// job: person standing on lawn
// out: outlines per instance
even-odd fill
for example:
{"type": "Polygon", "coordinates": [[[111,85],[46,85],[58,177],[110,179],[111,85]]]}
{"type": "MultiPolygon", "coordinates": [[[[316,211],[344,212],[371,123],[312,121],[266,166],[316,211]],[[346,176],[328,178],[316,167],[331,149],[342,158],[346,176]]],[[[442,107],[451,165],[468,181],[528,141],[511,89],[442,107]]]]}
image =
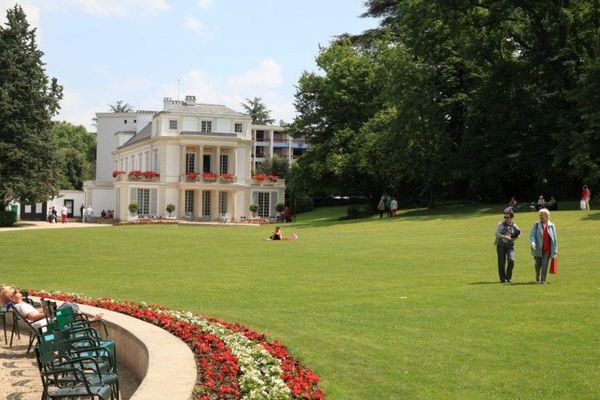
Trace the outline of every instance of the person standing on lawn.
{"type": "Polygon", "coordinates": [[[514,246],[514,241],[522,234],[518,227],[513,221],[514,217],[514,212],[511,208],[507,208],[504,213],[504,220],[498,223],[495,235],[495,242],[497,253],[498,268],[499,278],[501,283],[511,283],[513,269],[514,267],[514,257],[515,253],[514,246]]]}
{"type": "Polygon", "coordinates": [[[530,233],[530,247],[535,260],[536,282],[541,284],[545,284],[548,270],[548,266],[551,258],[555,258],[557,254],[558,245],[556,227],[549,219],[550,211],[545,208],[539,209],[539,221],[535,222],[530,233]]]}
{"type": "Polygon", "coordinates": [[[585,210],[588,211],[590,210],[590,204],[591,192],[588,186],[586,185],[584,185],[582,191],[581,198],[585,205],[585,210]]]}

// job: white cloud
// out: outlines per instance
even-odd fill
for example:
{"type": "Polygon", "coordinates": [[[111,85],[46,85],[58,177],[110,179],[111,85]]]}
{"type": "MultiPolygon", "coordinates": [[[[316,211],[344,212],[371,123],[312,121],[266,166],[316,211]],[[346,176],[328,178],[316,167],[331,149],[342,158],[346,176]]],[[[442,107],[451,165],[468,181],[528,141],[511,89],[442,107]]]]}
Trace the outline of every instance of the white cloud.
{"type": "Polygon", "coordinates": [[[101,16],[115,16],[122,17],[140,14],[155,14],[161,11],[166,11],[171,8],[166,0],[71,0],[85,12],[91,14],[101,16]]]}
{"type": "Polygon", "coordinates": [[[211,0],[199,0],[198,3],[199,7],[205,9],[210,7],[211,6],[212,6],[213,1],[211,0]]]}
{"type": "Polygon", "coordinates": [[[229,84],[233,87],[240,89],[244,89],[275,88],[281,86],[282,80],[282,67],[274,60],[270,58],[263,61],[256,67],[247,71],[240,75],[232,76],[229,80],[229,84]]]}
{"type": "Polygon", "coordinates": [[[184,17],[184,26],[201,37],[204,38],[212,37],[212,33],[206,30],[203,24],[196,18],[190,16],[184,17]]]}

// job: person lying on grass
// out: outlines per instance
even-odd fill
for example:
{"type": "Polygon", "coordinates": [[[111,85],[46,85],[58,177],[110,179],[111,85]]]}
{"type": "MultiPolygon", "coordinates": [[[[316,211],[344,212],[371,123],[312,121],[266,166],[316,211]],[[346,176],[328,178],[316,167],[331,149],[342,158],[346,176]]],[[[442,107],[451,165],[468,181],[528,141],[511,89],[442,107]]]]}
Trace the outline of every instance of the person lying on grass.
{"type": "Polygon", "coordinates": [[[299,237],[294,233],[288,238],[283,237],[283,235],[280,227],[276,226],[274,233],[268,238],[265,240],[295,240],[299,237]]]}
{"type": "MultiPolygon", "coordinates": [[[[32,305],[24,301],[21,292],[17,289],[13,287],[7,286],[0,291],[0,302],[4,305],[12,305],[19,314],[28,320],[34,328],[39,328],[47,325],[47,317],[42,310],[34,308],[32,305]]],[[[103,314],[98,314],[88,320],[92,322],[102,319],[103,314]]]]}

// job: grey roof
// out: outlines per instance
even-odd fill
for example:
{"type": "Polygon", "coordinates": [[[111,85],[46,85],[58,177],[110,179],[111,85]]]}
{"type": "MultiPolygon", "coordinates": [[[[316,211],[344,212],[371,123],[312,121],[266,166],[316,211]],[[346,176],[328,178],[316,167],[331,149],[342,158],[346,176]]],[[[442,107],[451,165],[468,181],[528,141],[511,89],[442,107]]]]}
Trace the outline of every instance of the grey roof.
{"type": "Polygon", "coordinates": [[[119,134],[134,134],[137,132],[134,130],[125,130],[121,131],[118,131],[114,133],[115,136],[119,134]]]}
{"type": "Polygon", "coordinates": [[[152,123],[148,123],[143,129],[124,144],[123,145],[119,147],[119,149],[148,140],[151,138],[152,128],[152,123]]]}
{"type": "Polygon", "coordinates": [[[168,108],[161,112],[168,113],[179,113],[183,114],[206,115],[215,115],[222,116],[250,118],[251,117],[247,114],[235,111],[223,105],[209,104],[198,104],[193,105],[177,104],[169,104],[168,108]]]}

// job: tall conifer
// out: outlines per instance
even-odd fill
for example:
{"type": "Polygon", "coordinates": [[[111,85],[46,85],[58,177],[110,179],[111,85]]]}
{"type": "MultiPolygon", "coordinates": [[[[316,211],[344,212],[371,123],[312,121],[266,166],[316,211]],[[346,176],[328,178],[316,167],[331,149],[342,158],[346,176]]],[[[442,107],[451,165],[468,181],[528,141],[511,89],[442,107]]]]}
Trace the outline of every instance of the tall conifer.
{"type": "Polygon", "coordinates": [[[58,173],[59,164],[50,134],[52,124],[51,119],[58,112],[62,89],[55,78],[50,79],[46,74],[42,60],[43,52],[38,49],[36,41],[36,29],[30,27],[23,9],[17,5],[7,11],[7,23],[0,27],[0,212],[2,212],[10,201],[15,200],[27,204],[46,201],[49,197],[58,194],[58,173]]]}

